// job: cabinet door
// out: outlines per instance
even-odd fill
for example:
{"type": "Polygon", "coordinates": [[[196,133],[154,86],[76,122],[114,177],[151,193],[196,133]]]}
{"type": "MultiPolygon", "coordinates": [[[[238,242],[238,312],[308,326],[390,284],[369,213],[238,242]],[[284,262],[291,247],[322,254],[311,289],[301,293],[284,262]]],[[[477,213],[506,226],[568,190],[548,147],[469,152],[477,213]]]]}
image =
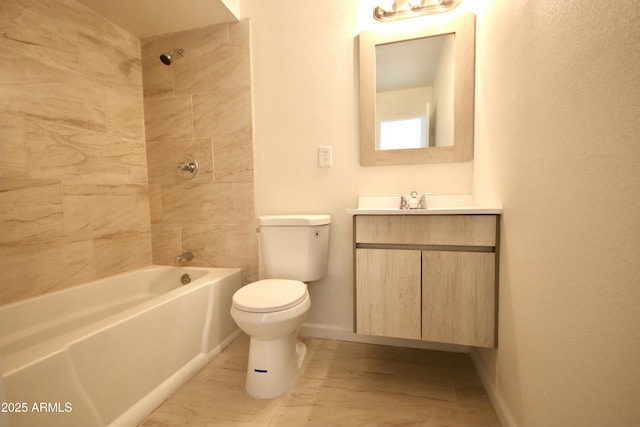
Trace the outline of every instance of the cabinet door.
{"type": "Polygon", "coordinates": [[[420,339],[421,335],[421,297],[421,251],[415,250],[356,249],[356,332],[371,335],[416,339],[420,339]]]}
{"type": "Polygon", "coordinates": [[[495,253],[485,252],[423,251],[422,256],[422,339],[426,340],[492,348],[495,344],[494,336],[495,314],[495,253]]]}

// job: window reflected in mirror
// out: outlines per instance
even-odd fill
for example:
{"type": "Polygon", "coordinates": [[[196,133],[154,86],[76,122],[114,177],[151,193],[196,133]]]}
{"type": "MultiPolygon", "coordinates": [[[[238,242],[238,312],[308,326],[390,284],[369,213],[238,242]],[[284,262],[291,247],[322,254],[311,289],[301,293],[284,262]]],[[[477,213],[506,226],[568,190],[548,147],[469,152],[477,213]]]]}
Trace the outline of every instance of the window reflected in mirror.
{"type": "Polygon", "coordinates": [[[428,127],[425,122],[429,118],[421,117],[415,118],[407,118],[392,120],[380,121],[378,136],[379,143],[376,149],[381,150],[408,149],[415,148],[426,148],[426,130],[428,127]]]}

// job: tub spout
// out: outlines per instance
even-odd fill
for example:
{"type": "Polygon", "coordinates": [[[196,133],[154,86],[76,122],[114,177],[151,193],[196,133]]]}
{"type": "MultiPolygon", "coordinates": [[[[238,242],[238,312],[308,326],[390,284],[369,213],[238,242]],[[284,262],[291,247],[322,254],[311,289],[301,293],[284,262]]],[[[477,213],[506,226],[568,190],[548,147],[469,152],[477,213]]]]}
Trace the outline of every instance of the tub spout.
{"type": "Polygon", "coordinates": [[[175,261],[178,264],[180,264],[187,261],[191,261],[193,258],[193,253],[191,252],[186,252],[176,256],[175,261]]]}

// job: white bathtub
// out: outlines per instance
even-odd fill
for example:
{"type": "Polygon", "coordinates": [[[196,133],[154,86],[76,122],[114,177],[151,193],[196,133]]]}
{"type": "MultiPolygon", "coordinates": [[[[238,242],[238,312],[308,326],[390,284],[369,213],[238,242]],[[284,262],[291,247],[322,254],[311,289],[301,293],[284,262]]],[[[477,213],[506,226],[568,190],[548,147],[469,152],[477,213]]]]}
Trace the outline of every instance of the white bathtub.
{"type": "Polygon", "coordinates": [[[8,414],[9,426],[135,426],[233,340],[239,332],[229,313],[233,293],[241,287],[241,269],[151,266],[68,289],[0,307],[0,354],[4,385],[4,396],[0,413],[8,414]],[[189,274],[192,281],[184,286],[180,282],[182,274],[189,274]]]}

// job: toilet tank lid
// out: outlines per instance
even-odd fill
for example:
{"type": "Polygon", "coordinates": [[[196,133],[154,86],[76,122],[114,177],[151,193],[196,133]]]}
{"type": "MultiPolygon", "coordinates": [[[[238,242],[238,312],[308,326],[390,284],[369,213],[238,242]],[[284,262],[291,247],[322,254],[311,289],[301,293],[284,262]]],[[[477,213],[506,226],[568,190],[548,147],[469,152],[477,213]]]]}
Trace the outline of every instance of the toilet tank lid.
{"type": "Polygon", "coordinates": [[[258,224],[261,226],[310,226],[330,224],[331,220],[330,215],[320,214],[294,215],[289,214],[285,215],[274,215],[258,216],[258,224]]]}

